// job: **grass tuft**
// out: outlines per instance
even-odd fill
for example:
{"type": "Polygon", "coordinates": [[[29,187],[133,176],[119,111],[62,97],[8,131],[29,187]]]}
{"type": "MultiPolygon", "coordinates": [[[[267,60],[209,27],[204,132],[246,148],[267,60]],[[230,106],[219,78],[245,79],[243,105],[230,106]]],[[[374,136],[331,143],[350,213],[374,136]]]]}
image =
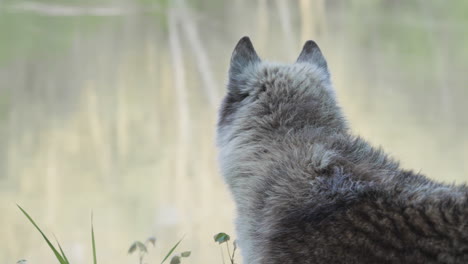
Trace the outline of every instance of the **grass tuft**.
{"type": "Polygon", "coordinates": [[[60,263],[61,264],[70,264],[66,258],[64,254],[63,257],[52,244],[45,234],[43,232],[29,215],[22,207],[17,204],[18,207],[29,220],[41,234],[44,239],[47,243],[53,252],[55,256],[60,263]]]}
{"type": "Polygon", "coordinates": [[[163,264],[171,255],[181,242],[184,238],[183,236],[172,248],[167,254],[163,260],[162,260],[161,264],[163,264]]]}
{"type": "Polygon", "coordinates": [[[91,213],[91,232],[92,242],[93,258],[93,263],[96,264],[97,264],[96,249],[95,238],[93,224],[93,213],[91,213]]]}

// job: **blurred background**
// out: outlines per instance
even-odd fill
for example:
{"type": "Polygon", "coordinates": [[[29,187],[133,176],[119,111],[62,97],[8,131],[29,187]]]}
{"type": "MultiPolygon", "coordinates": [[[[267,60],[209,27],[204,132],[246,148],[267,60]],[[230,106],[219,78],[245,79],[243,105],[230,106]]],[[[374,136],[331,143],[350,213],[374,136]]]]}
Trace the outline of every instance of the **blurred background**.
{"type": "Polygon", "coordinates": [[[27,259],[31,263],[55,263],[54,256],[33,227],[16,207],[15,203],[22,205],[46,232],[57,236],[72,262],[78,264],[91,263],[90,215],[93,210],[99,260],[103,263],[138,263],[138,256],[126,254],[130,244],[153,235],[158,239],[155,250],[151,249],[147,263],[157,263],[172,245],[185,234],[180,250],[192,250],[192,255],[183,263],[222,263],[219,249],[212,236],[221,231],[233,234],[233,203],[218,171],[216,162],[215,131],[217,109],[224,92],[230,55],[240,36],[249,35],[261,57],[276,61],[293,62],[297,57],[305,40],[316,39],[327,58],[339,100],[354,130],[402,161],[403,167],[414,169],[442,182],[468,182],[468,86],[468,1],[408,0],[74,0],[67,1],[51,0],[32,1],[1,0],[0,9],[0,263],[15,263],[20,259],[27,259]]]}

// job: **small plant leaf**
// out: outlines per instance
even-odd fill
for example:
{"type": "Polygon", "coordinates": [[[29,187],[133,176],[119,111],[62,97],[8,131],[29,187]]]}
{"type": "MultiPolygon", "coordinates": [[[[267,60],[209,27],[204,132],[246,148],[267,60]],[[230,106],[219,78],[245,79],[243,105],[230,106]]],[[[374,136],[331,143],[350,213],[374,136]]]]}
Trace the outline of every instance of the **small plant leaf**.
{"type": "Polygon", "coordinates": [[[135,241],[130,247],[128,251],[128,255],[129,254],[133,253],[137,248],[140,252],[144,252],[147,253],[148,251],[146,245],[139,241],[135,241]]]}
{"type": "Polygon", "coordinates": [[[137,241],[135,241],[130,247],[128,251],[128,254],[132,254],[137,248],[137,241]]]}
{"type": "Polygon", "coordinates": [[[62,264],[69,264],[69,263],[65,261],[65,260],[56,249],[52,244],[47,237],[37,225],[34,221],[21,206],[17,205],[18,207],[29,220],[35,227],[40,233],[53,252],[58,261],[62,264]]]}
{"type": "Polygon", "coordinates": [[[230,236],[225,233],[219,233],[214,236],[214,241],[219,243],[220,244],[224,243],[230,240],[230,236]]]}
{"type": "Polygon", "coordinates": [[[183,236],[171,249],[166,255],[164,259],[162,260],[161,264],[165,262],[177,247],[181,242],[184,238],[183,236]]]}
{"type": "Polygon", "coordinates": [[[187,258],[188,257],[191,255],[191,251],[186,251],[181,253],[181,257],[187,258]]]}
{"type": "Polygon", "coordinates": [[[170,264],[180,264],[181,262],[181,258],[179,256],[175,255],[176,256],[173,256],[170,262],[170,264]]]}
{"type": "Polygon", "coordinates": [[[15,264],[27,264],[28,263],[27,260],[23,259],[16,262],[18,263],[15,264]]]}
{"type": "Polygon", "coordinates": [[[141,252],[145,252],[145,253],[147,252],[147,248],[142,242],[138,241],[135,242],[137,246],[140,251],[141,252]]]}
{"type": "Polygon", "coordinates": [[[93,215],[91,212],[91,232],[92,242],[93,258],[93,263],[96,264],[97,264],[96,249],[95,238],[93,224],[93,215]]]}
{"type": "Polygon", "coordinates": [[[152,244],[154,248],[156,241],[156,237],[152,236],[153,237],[149,237],[146,242],[147,244],[148,242],[152,244]]]}

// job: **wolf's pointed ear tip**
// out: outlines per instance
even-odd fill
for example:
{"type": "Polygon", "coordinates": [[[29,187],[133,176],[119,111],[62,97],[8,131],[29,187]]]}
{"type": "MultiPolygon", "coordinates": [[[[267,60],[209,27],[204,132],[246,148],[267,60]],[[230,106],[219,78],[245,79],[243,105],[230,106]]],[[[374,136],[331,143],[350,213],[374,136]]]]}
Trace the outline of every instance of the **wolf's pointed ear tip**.
{"type": "Polygon", "coordinates": [[[247,36],[245,36],[241,38],[238,42],[237,46],[243,45],[252,46],[252,43],[249,37],[247,36]]]}
{"type": "Polygon", "coordinates": [[[239,43],[240,42],[243,41],[241,42],[249,41],[250,41],[250,40],[249,36],[244,36],[240,39],[239,43]]]}
{"type": "Polygon", "coordinates": [[[304,45],[304,50],[305,48],[309,49],[318,48],[318,44],[315,41],[311,40],[307,40],[304,45]]]}

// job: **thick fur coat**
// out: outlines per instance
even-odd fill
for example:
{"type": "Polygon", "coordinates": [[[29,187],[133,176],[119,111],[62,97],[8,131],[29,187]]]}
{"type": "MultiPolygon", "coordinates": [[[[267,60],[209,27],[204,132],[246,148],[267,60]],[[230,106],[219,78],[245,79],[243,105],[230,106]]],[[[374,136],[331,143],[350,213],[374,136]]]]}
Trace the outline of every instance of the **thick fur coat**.
{"type": "Polygon", "coordinates": [[[468,263],[468,190],[466,186],[456,186],[437,183],[419,174],[402,169],[380,149],[373,147],[364,140],[351,134],[346,121],[336,101],[326,61],[316,43],[310,40],[306,43],[296,63],[289,65],[264,62],[258,57],[249,38],[245,37],[239,41],[232,55],[226,96],[220,110],[218,126],[218,142],[222,174],[232,193],[237,207],[237,234],[244,264],[335,263],[468,263]]]}

